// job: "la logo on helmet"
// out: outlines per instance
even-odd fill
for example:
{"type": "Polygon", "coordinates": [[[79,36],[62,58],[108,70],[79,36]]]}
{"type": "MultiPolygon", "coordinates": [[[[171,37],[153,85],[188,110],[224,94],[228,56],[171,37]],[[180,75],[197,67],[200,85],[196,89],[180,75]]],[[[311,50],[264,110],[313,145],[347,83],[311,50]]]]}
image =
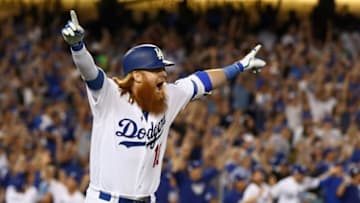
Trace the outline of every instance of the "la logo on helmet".
{"type": "Polygon", "coordinates": [[[154,49],[159,60],[163,60],[164,59],[164,55],[163,54],[159,48],[155,47],[154,49]]]}

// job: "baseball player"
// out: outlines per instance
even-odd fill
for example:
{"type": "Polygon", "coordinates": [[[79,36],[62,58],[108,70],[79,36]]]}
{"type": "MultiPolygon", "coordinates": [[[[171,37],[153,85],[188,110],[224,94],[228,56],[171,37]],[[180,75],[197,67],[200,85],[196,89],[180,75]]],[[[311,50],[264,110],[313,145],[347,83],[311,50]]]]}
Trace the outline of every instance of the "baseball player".
{"type": "Polygon", "coordinates": [[[335,173],[336,169],[332,168],[326,173],[320,176],[315,178],[311,178],[306,176],[307,170],[305,167],[299,164],[295,164],[292,169],[292,175],[285,178],[281,180],[271,188],[271,193],[273,197],[278,198],[278,203],[296,203],[305,202],[310,199],[307,195],[307,191],[315,188],[319,186],[321,180],[326,178],[335,173]]]}
{"type": "Polygon", "coordinates": [[[86,84],[88,99],[93,116],[93,123],[90,154],[90,182],[85,199],[85,203],[110,202],[155,202],[153,195],[157,189],[159,184],[162,161],[165,151],[168,132],[171,124],[179,112],[188,102],[200,97],[237,76],[240,72],[251,70],[256,73],[265,65],[264,61],[255,57],[261,46],[257,46],[247,55],[243,59],[223,68],[197,72],[172,84],[166,83],[166,76],[165,67],[174,65],[171,61],[165,60],[161,50],[156,45],[144,44],[132,48],[123,56],[123,68],[124,78],[108,78],[103,71],[94,62],[83,41],[84,29],[79,25],[75,11],[70,11],[71,19],[62,30],[63,39],[70,45],[73,59],[76,66],[86,84]]]}

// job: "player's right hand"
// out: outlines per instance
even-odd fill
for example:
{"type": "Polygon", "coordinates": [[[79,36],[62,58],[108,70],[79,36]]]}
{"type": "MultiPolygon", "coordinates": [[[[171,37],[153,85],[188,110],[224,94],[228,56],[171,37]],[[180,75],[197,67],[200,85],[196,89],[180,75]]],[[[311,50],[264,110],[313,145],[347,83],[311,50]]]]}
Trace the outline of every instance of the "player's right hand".
{"type": "Polygon", "coordinates": [[[84,30],[79,24],[76,13],[74,10],[71,10],[70,13],[71,18],[62,30],[62,35],[64,39],[70,46],[74,46],[79,44],[83,42],[82,41],[84,37],[84,30]]]}

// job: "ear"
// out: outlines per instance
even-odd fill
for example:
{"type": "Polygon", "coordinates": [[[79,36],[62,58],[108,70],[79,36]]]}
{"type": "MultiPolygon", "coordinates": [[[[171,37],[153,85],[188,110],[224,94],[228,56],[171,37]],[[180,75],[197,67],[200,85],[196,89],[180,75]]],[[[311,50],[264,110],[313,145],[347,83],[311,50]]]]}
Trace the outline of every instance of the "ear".
{"type": "Polygon", "coordinates": [[[133,75],[134,81],[137,83],[141,83],[143,79],[143,74],[139,71],[134,70],[132,73],[133,75]]]}

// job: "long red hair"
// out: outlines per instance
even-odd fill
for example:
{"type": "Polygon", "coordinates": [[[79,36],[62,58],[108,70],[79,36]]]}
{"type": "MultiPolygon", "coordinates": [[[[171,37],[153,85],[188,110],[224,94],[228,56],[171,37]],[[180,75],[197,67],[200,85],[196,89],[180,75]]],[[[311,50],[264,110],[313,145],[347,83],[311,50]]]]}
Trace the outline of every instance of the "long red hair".
{"type": "Polygon", "coordinates": [[[123,94],[129,93],[130,97],[129,98],[129,102],[132,103],[134,102],[134,96],[132,92],[131,91],[131,87],[132,87],[134,82],[134,78],[132,73],[128,73],[125,77],[121,79],[117,77],[114,77],[112,78],[113,80],[118,86],[121,90],[121,92],[120,96],[125,95],[123,94]]]}

